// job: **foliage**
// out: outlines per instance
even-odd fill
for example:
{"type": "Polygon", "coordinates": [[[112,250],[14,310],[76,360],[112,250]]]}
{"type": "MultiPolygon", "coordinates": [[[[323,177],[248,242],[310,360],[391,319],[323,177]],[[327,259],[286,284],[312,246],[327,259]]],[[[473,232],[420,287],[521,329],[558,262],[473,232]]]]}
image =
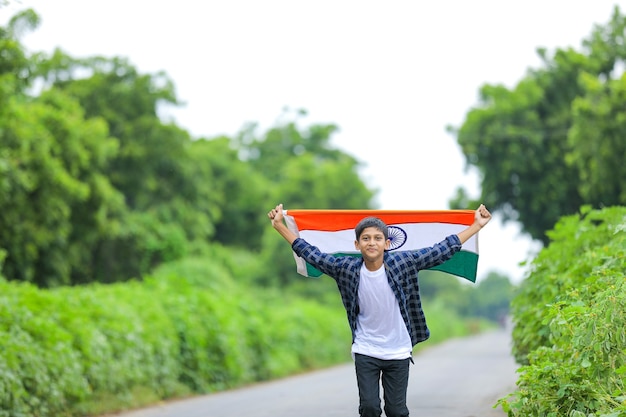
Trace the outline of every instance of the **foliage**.
{"type": "Polygon", "coordinates": [[[371,208],[374,193],[365,186],[359,176],[360,162],[353,157],[333,147],[331,142],[332,134],[338,130],[335,125],[314,125],[304,128],[299,127],[298,122],[306,113],[301,111],[292,116],[285,114],[282,121],[259,137],[254,125],[249,126],[241,132],[234,141],[240,155],[258,175],[262,175],[270,181],[273,189],[270,197],[275,204],[282,202],[288,208],[350,209],[355,208],[371,208]]]}
{"type": "Polygon", "coordinates": [[[0,415],[12,416],[19,415],[80,415],[87,402],[99,396],[112,396],[123,404],[132,388],[137,385],[149,387],[166,394],[175,389],[176,361],[174,354],[177,350],[176,339],[163,309],[152,297],[141,296],[129,287],[97,286],[80,290],[67,288],[46,292],[27,284],[13,284],[3,283],[0,302],[2,358],[2,393],[0,415]]]}
{"type": "Polygon", "coordinates": [[[102,171],[103,165],[116,152],[117,142],[108,136],[105,123],[96,119],[86,120],[80,107],[75,101],[60,92],[49,91],[35,101],[17,98],[10,100],[0,113],[0,184],[0,207],[2,207],[0,245],[8,251],[3,271],[9,277],[42,285],[69,284],[73,273],[88,274],[91,263],[89,249],[116,230],[116,215],[122,207],[121,196],[115,191],[102,171]],[[82,212],[76,210],[80,205],[82,212]]]}
{"type": "MultiPolygon", "coordinates": [[[[192,138],[187,131],[160,118],[159,109],[178,105],[174,84],[165,73],[141,74],[127,59],[99,57],[76,59],[57,49],[50,55],[39,53],[28,55],[19,41],[20,28],[35,28],[39,18],[31,9],[14,16],[7,28],[0,28],[0,53],[5,59],[0,66],[0,229],[0,249],[4,255],[4,273],[9,279],[32,282],[42,287],[95,282],[115,282],[144,277],[156,266],[169,261],[204,254],[213,242],[252,252],[261,252],[271,267],[280,257],[278,246],[261,247],[268,229],[264,213],[279,200],[290,206],[325,208],[368,208],[374,194],[359,178],[359,162],[331,145],[331,135],[338,129],[333,125],[314,125],[303,129],[293,120],[285,119],[260,135],[252,125],[234,137],[192,138]]],[[[273,268],[259,282],[283,283],[288,275],[283,272],[275,278],[273,268]]],[[[277,271],[291,270],[292,261],[285,259],[277,271]]]]}
{"type": "MultiPolygon", "coordinates": [[[[374,194],[359,177],[360,162],[332,146],[331,138],[338,128],[332,124],[301,127],[297,122],[301,114],[260,134],[252,126],[233,138],[193,138],[183,129],[158,117],[160,107],[178,104],[173,83],[164,73],[142,74],[126,59],[97,57],[76,60],[57,49],[52,55],[26,53],[18,38],[23,29],[36,27],[39,17],[30,10],[14,16],[7,28],[0,28],[0,197],[0,268],[9,281],[0,278],[0,417],[73,416],[109,412],[179,396],[212,391],[289,374],[346,360],[350,334],[333,280],[305,280],[295,274],[292,256],[263,215],[270,206],[282,201],[289,208],[369,208],[374,194]]],[[[468,334],[483,325],[473,319],[468,323],[457,318],[456,311],[433,302],[435,339],[468,334]]]]}
{"type": "MultiPolygon", "coordinates": [[[[622,67],[626,61],[625,36],[626,17],[617,8],[607,25],[595,27],[588,39],[584,41],[582,50],[558,49],[550,56],[544,48],[538,51],[544,67],[530,71],[512,90],[500,85],[485,85],[480,89],[480,104],[469,111],[463,124],[457,131],[457,138],[468,163],[477,167],[481,174],[481,193],[479,200],[502,214],[504,218],[518,220],[531,236],[548,244],[546,233],[561,216],[575,213],[582,204],[589,204],[596,208],[611,205],[626,204],[623,158],[625,147],[624,137],[625,133],[622,67]]],[[[459,190],[454,207],[467,202],[466,192],[459,190]]]]}
{"type": "MultiPolygon", "coordinates": [[[[255,287],[246,278],[258,266],[253,259],[236,255],[226,248],[217,245],[206,259],[189,258],[164,264],[145,280],[105,285],[99,284],[44,290],[27,283],[0,281],[0,417],[78,416],[112,412],[148,404],[163,399],[213,392],[252,382],[280,377],[349,360],[350,332],[339,296],[322,304],[285,291],[255,287]]],[[[477,319],[462,320],[448,305],[432,300],[427,305],[432,336],[429,345],[450,337],[467,335],[485,328],[485,324],[477,319]]],[[[330,278],[301,280],[302,285],[316,286],[323,282],[335,284],[330,278]]]]}
{"type": "Polygon", "coordinates": [[[617,206],[598,210],[583,208],[579,215],[563,217],[549,234],[552,243],[533,261],[531,275],[525,280],[512,304],[513,319],[515,327],[513,333],[515,358],[521,364],[518,391],[499,402],[511,416],[543,415],[548,416],[617,416],[626,413],[626,394],[623,375],[626,370],[626,337],[623,331],[626,321],[626,208],[617,206]]]}
{"type": "Polygon", "coordinates": [[[191,148],[192,163],[195,172],[192,177],[203,182],[201,189],[213,202],[207,205],[212,211],[211,215],[214,229],[213,240],[232,247],[246,248],[257,251],[260,247],[262,236],[267,224],[264,217],[258,214],[264,213],[269,203],[270,184],[263,173],[256,173],[249,164],[240,160],[238,156],[238,151],[233,144],[233,140],[227,137],[221,137],[209,140],[201,139],[193,141],[191,148]]]}
{"type": "MultiPolygon", "coordinates": [[[[254,172],[263,173],[271,186],[269,191],[264,213],[267,208],[283,203],[285,209],[305,208],[326,209],[363,209],[371,208],[374,192],[368,188],[359,177],[360,164],[356,159],[332,147],[330,141],[330,135],[337,130],[334,125],[314,125],[299,131],[296,118],[270,129],[262,138],[258,138],[253,125],[242,132],[237,139],[240,151],[254,172]]],[[[265,267],[258,275],[257,284],[283,287],[298,279],[293,263],[293,256],[290,251],[284,251],[284,241],[269,227],[265,226],[262,237],[260,256],[265,267]]],[[[267,225],[267,218],[262,219],[267,225]]]]}
{"type": "Polygon", "coordinates": [[[112,411],[190,393],[204,393],[301,371],[347,360],[350,333],[341,309],[326,307],[302,300],[286,300],[257,289],[253,292],[234,284],[209,288],[197,287],[201,275],[209,283],[219,276],[222,281],[228,273],[206,260],[203,265],[180,266],[181,270],[194,271],[198,275],[190,279],[174,274],[172,268],[142,282],[41,290],[29,284],[0,282],[0,392],[0,416],[74,416],[112,411]]]}
{"type": "Polygon", "coordinates": [[[125,212],[121,219],[123,232],[98,247],[90,246],[97,260],[98,270],[85,280],[108,281],[142,276],[159,263],[187,255],[187,242],[205,241],[213,237],[216,199],[210,188],[215,178],[204,175],[212,172],[199,170],[197,166],[208,161],[194,159],[191,153],[192,141],[188,133],[175,125],[161,122],[157,113],[158,105],[177,104],[173,84],[164,73],[139,74],[135,68],[124,59],[116,58],[109,59],[98,57],[80,60],[70,58],[58,50],[50,58],[39,63],[40,72],[52,90],[60,90],[76,99],[84,109],[87,117],[103,118],[119,145],[119,150],[105,167],[105,174],[115,188],[123,195],[125,212]]]}
{"type": "Polygon", "coordinates": [[[515,293],[515,287],[507,277],[494,272],[490,273],[483,279],[474,284],[467,283],[440,271],[421,271],[420,276],[420,292],[423,300],[434,299],[448,306],[457,314],[463,317],[489,320],[493,323],[503,324],[509,313],[509,307],[515,293]]]}
{"type": "Polygon", "coordinates": [[[416,345],[415,352],[454,337],[463,337],[473,335],[483,331],[491,330],[495,327],[494,323],[484,318],[476,317],[461,316],[454,307],[447,300],[437,297],[435,298],[428,298],[423,300],[423,307],[427,317],[428,326],[431,333],[429,339],[425,343],[416,345]]]}
{"type": "MultiPolygon", "coordinates": [[[[28,86],[32,80],[33,74],[33,66],[23,47],[16,39],[25,32],[36,29],[40,22],[39,16],[33,10],[25,10],[12,17],[6,27],[0,27],[0,50],[2,53],[2,59],[0,62],[0,83],[1,87],[0,102],[14,94],[23,92],[28,86]]],[[[0,8],[2,4],[0,1],[0,8]]]]}
{"type": "Polygon", "coordinates": [[[580,180],[578,190],[584,201],[599,202],[606,206],[626,203],[626,189],[621,182],[614,179],[626,178],[626,166],[618,155],[626,155],[626,142],[622,134],[626,129],[626,73],[618,79],[604,82],[588,75],[581,76],[581,83],[585,91],[585,95],[576,99],[573,104],[574,121],[568,138],[569,152],[566,156],[566,162],[577,169],[580,174],[580,180]]]}
{"type": "Polygon", "coordinates": [[[510,304],[516,293],[516,288],[507,277],[497,273],[491,272],[484,278],[479,281],[475,289],[471,288],[466,297],[467,302],[460,310],[461,315],[484,318],[502,325],[505,323],[510,311],[510,304]]]}

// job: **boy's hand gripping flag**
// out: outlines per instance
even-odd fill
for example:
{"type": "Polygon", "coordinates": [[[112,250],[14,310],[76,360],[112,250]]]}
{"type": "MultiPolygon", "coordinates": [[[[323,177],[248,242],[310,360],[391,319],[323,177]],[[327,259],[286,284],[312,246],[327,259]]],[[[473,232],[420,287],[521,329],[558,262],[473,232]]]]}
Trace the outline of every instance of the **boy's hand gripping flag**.
{"type": "MultiPolygon", "coordinates": [[[[372,216],[380,218],[389,227],[390,250],[416,250],[433,245],[449,235],[458,233],[474,223],[475,212],[471,210],[423,211],[388,210],[284,210],[284,216],[287,227],[297,235],[324,252],[336,255],[360,256],[354,245],[356,238],[354,229],[359,221],[365,217],[372,216]]],[[[462,249],[449,260],[433,269],[449,273],[475,282],[476,278],[478,257],[478,233],[463,244],[462,249]]],[[[318,277],[322,273],[294,254],[299,274],[310,277],[318,277]]]]}

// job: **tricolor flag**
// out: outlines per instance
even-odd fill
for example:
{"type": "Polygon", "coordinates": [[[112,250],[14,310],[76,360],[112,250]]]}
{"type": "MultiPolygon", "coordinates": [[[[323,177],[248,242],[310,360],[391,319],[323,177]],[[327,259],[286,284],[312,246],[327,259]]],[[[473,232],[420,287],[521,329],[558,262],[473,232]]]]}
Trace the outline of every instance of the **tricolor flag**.
{"type": "MultiPolygon", "coordinates": [[[[297,235],[324,252],[339,256],[343,255],[360,256],[354,245],[356,238],[354,229],[360,220],[369,216],[376,216],[388,225],[390,242],[390,251],[399,250],[415,250],[434,245],[449,235],[458,233],[473,223],[476,212],[469,210],[421,211],[387,210],[284,210],[284,216],[287,227],[297,235]]],[[[478,257],[478,233],[463,244],[462,249],[449,260],[433,269],[449,273],[475,282],[476,278],[478,257]]],[[[322,273],[294,253],[298,273],[308,277],[318,277],[322,273]]]]}

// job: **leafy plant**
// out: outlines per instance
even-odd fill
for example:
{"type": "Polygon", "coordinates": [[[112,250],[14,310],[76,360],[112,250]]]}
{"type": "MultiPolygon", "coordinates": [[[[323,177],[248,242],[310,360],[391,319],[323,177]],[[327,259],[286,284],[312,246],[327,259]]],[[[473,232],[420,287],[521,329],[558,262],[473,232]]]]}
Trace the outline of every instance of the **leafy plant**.
{"type": "Polygon", "coordinates": [[[611,207],[600,210],[581,209],[581,215],[564,217],[549,234],[553,242],[533,261],[533,269],[512,305],[514,325],[514,351],[517,359],[523,366],[519,369],[518,391],[499,401],[510,416],[618,416],[626,414],[626,394],[624,380],[626,369],[626,336],[623,330],[626,326],[626,207],[611,207]]]}

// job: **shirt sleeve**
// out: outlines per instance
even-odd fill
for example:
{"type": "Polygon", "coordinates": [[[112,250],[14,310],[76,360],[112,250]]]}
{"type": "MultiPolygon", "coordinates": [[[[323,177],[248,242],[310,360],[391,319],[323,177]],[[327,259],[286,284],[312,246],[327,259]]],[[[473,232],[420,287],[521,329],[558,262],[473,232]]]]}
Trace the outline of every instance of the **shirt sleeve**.
{"type": "Polygon", "coordinates": [[[432,246],[414,251],[410,252],[413,260],[418,269],[428,269],[441,264],[448,260],[461,249],[462,245],[457,235],[453,234],[448,236],[440,242],[432,246]]]}
{"type": "Polygon", "coordinates": [[[300,257],[326,275],[336,278],[339,274],[345,257],[336,257],[330,254],[321,252],[318,248],[310,244],[301,238],[297,238],[292,245],[292,249],[296,255],[300,257]]]}

